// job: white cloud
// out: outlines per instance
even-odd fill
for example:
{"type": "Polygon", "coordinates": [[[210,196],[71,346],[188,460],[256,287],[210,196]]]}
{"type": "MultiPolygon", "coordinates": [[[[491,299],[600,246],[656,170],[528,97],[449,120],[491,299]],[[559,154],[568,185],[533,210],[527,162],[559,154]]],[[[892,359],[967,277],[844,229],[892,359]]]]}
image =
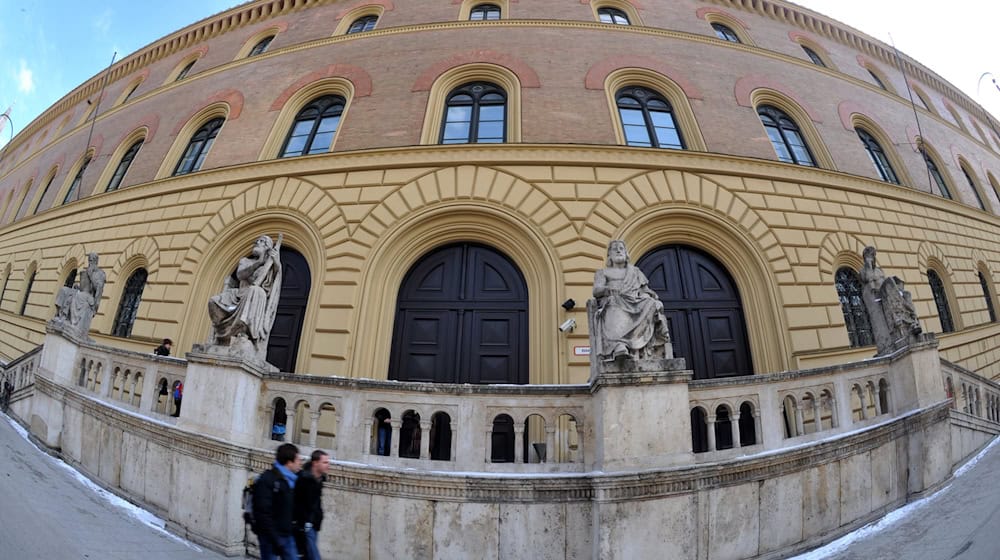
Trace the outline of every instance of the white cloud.
{"type": "Polygon", "coordinates": [[[24,93],[31,93],[34,91],[35,87],[32,70],[28,68],[26,61],[24,59],[20,59],[20,69],[17,73],[18,90],[24,93]]]}
{"type": "Polygon", "coordinates": [[[104,36],[107,36],[112,24],[113,11],[108,7],[104,12],[99,15],[93,22],[93,27],[104,36]]]}

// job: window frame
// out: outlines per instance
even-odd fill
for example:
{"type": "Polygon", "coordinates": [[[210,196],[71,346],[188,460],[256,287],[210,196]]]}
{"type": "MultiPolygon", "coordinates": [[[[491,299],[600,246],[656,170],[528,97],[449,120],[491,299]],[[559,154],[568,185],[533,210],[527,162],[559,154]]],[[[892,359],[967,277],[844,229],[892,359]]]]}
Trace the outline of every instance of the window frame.
{"type": "Polygon", "coordinates": [[[809,145],[806,136],[798,122],[781,109],[772,104],[767,103],[756,106],[758,117],[765,131],[780,162],[809,167],[819,168],[818,160],[809,145]],[[788,140],[786,131],[795,133],[798,137],[810,160],[808,163],[801,163],[799,159],[788,140]],[[776,130],[780,137],[786,150],[792,161],[785,161],[776,146],[775,140],[768,131],[769,128],[776,130]],[[782,118],[793,124],[794,128],[781,125],[782,118]],[[763,119],[766,115],[774,124],[771,128],[763,119]]]}
{"type": "MultiPolygon", "coordinates": [[[[62,201],[61,206],[71,202],[70,198],[74,193],[76,191],[82,191],[82,186],[83,178],[89,165],[93,159],[93,154],[89,153],[82,159],[73,178],[70,182],[62,201]]],[[[80,200],[81,195],[77,195],[75,200],[80,200]]]]}
{"type": "Polygon", "coordinates": [[[988,315],[991,323],[997,322],[997,316],[993,299],[993,292],[982,269],[978,269],[977,272],[980,284],[986,303],[988,315]]]}
{"type": "Polygon", "coordinates": [[[942,173],[933,156],[925,145],[921,142],[918,146],[918,149],[923,156],[925,162],[925,166],[928,172],[938,189],[941,197],[950,200],[955,200],[947,181],[942,173]]]}
{"type": "Polygon", "coordinates": [[[687,146],[673,106],[669,101],[668,97],[652,89],[639,85],[629,85],[621,88],[615,93],[615,105],[621,127],[625,145],[635,147],[647,147],[661,149],[687,150],[687,146]],[[637,110],[630,107],[623,107],[620,100],[624,97],[633,98],[640,97],[637,101],[645,126],[650,145],[632,144],[628,138],[623,110],[637,110]],[[666,111],[652,111],[669,115],[670,119],[679,142],[679,146],[661,146],[649,107],[649,101],[659,101],[666,105],[666,111]]]}
{"type": "Polygon", "coordinates": [[[726,41],[731,43],[742,44],[742,41],[737,33],[729,26],[721,22],[711,22],[710,24],[715,33],[716,37],[721,40],[726,41]]]}
{"type": "Polygon", "coordinates": [[[862,297],[862,287],[859,272],[848,266],[841,266],[835,273],[835,286],[841,306],[850,345],[853,349],[875,345],[874,336],[866,306],[862,297]],[[841,290],[842,282],[850,283],[845,290],[841,290]]]}
{"type": "Polygon", "coordinates": [[[138,310],[141,303],[142,294],[147,283],[149,274],[147,268],[139,267],[130,273],[122,291],[115,317],[110,332],[111,336],[123,338],[129,338],[137,318],[138,310]],[[142,274],[142,284],[136,289],[134,281],[138,278],[142,274]]]}
{"type": "Polygon", "coordinates": [[[217,116],[204,122],[191,136],[181,154],[171,176],[180,176],[200,171],[207,154],[225,123],[226,118],[222,116],[217,116]],[[193,154],[192,150],[196,141],[202,142],[193,154]],[[198,140],[198,136],[205,130],[205,139],[198,140]],[[190,165],[185,169],[184,161],[191,161],[190,165]]]}
{"type": "Polygon", "coordinates": [[[489,2],[483,2],[471,6],[467,20],[470,21],[484,22],[489,21],[498,21],[503,19],[503,9],[501,5],[489,2]],[[496,14],[496,18],[489,18],[489,16],[495,8],[496,14]],[[482,13],[483,17],[478,19],[474,17],[478,13],[482,13]]]}
{"type": "Polygon", "coordinates": [[[598,23],[610,25],[628,26],[632,26],[633,24],[627,12],[619,7],[602,5],[596,8],[595,11],[598,23]],[[616,21],[619,17],[624,18],[624,22],[616,21]],[[605,15],[610,21],[605,21],[604,19],[605,15]]]}
{"type": "Polygon", "coordinates": [[[478,80],[459,85],[448,92],[444,100],[444,105],[438,141],[439,145],[484,144],[501,144],[508,143],[509,96],[503,87],[493,82],[478,80]],[[450,107],[467,106],[463,103],[452,105],[452,100],[459,95],[471,96],[471,101],[468,105],[471,109],[466,142],[446,142],[447,125],[451,122],[449,119],[450,107]],[[499,105],[503,107],[502,136],[500,142],[482,142],[479,138],[479,129],[480,119],[483,107],[494,107],[499,105]],[[483,104],[482,97],[498,93],[504,98],[502,104],[496,103],[483,104]],[[485,87],[484,91],[476,92],[475,87],[485,87]]]}
{"type": "Polygon", "coordinates": [[[959,159],[959,165],[960,169],[974,195],[974,197],[980,209],[984,211],[989,211],[983,196],[980,192],[979,187],[973,177],[973,174],[964,159],[959,159]]]}
{"type": "Polygon", "coordinates": [[[336,140],[347,104],[347,100],[342,96],[335,94],[326,94],[315,98],[303,106],[296,114],[292,121],[278,154],[278,158],[298,157],[330,152],[336,140]],[[321,123],[326,119],[335,116],[338,120],[329,144],[322,152],[311,152],[313,143],[321,123]],[[288,154],[287,150],[297,126],[301,123],[308,122],[309,120],[313,121],[310,131],[300,153],[296,154],[288,154]],[[312,119],[305,119],[301,116],[309,110],[317,110],[317,116],[312,119]],[[334,115],[326,115],[327,111],[335,108],[339,103],[339,108],[334,115]],[[328,103],[319,103],[327,99],[328,103]]]}
{"type": "Polygon", "coordinates": [[[947,289],[941,276],[934,268],[928,268],[926,273],[928,278],[928,283],[932,292],[933,299],[938,313],[938,318],[943,333],[956,332],[956,324],[950,309],[950,304],[948,296],[947,289]]]}
{"type": "Polygon", "coordinates": [[[901,185],[901,181],[891,163],[889,155],[882,147],[874,135],[863,127],[857,126],[855,130],[869,158],[876,170],[882,181],[897,185],[901,185]]]}
{"type": "Polygon", "coordinates": [[[825,68],[830,68],[826,61],[823,57],[818,54],[814,48],[808,45],[800,43],[800,46],[803,50],[807,57],[814,65],[819,66],[825,68]]]}
{"type": "Polygon", "coordinates": [[[267,35],[256,42],[247,55],[247,58],[259,55],[265,53],[277,35],[267,35]]]}
{"type": "Polygon", "coordinates": [[[144,137],[133,142],[119,160],[119,162],[109,180],[104,192],[112,192],[121,188],[121,184],[136,156],[145,142],[144,137]]]}
{"type": "Polygon", "coordinates": [[[363,33],[375,30],[379,21],[382,16],[375,14],[365,14],[353,19],[347,28],[344,34],[347,35],[363,33]],[[356,29],[354,28],[360,24],[360,28],[356,29]],[[368,26],[369,22],[372,26],[368,26]]]}

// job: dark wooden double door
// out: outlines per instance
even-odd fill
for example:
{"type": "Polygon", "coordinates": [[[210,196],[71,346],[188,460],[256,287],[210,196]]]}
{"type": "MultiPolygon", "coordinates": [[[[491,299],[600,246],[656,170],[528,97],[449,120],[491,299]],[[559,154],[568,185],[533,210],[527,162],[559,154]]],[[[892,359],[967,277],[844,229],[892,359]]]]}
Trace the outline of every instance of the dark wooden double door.
{"type": "Polygon", "coordinates": [[[694,248],[680,245],[670,245],[658,248],[643,256],[636,264],[644,273],[663,303],[670,330],[675,356],[685,358],[689,369],[693,369],[695,379],[703,379],[747,375],[753,372],[739,292],[727,270],[714,258],[694,248]]]}
{"type": "Polygon", "coordinates": [[[311,282],[311,274],[307,261],[298,251],[283,246],[280,252],[282,267],[282,281],[280,297],[268,344],[266,360],[284,372],[294,372],[311,282]]]}
{"type": "Polygon", "coordinates": [[[407,274],[399,292],[394,328],[389,378],[394,380],[447,383],[503,384],[523,384],[528,382],[527,359],[527,287],[521,272],[507,257],[492,248],[472,243],[461,243],[440,248],[423,257],[407,274]]]}

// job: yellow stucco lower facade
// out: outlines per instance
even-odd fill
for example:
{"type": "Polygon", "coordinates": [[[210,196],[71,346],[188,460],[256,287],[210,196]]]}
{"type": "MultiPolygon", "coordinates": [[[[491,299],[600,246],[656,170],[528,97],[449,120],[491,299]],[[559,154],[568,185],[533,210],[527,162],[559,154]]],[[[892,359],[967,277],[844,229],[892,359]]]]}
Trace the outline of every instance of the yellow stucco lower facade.
{"type": "Polygon", "coordinates": [[[1000,326],[991,321],[978,272],[985,272],[990,298],[995,298],[994,280],[1000,272],[1000,219],[981,210],[914,190],[846,174],[767,161],[713,154],[599,146],[506,144],[397,148],[274,160],[195,173],[94,196],[23,219],[0,230],[1,354],[9,361],[42,342],[45,324],[54,314],[54,298],[68,271],[83,265],[86,252],[98,252],[108,280],[91,334],[99,343],[148,352],[159,338],[171,337],[180,355],[207,337],[209,325],[205,305],[258,235],[283,233],[286,244],[303,254],[313,274],[295,368],[300,373],[376,378],[387,377],[399,287],[408,270],[433,248],[459,241],[482,243],[502,252],[521,270],[528,289],[529,373],[530,383],[580,383],[590,375],[588,357],[573,350],[589,343],[583,302],[589,298],[594,271],[603,265],[607,240],[618,237],[627,241],[633,260],[662,245],[683,244],[708,252],[728,270],[740,290],[754,372],[767,373],[854,361],[872,356],[875,348],[851,348],[833,278],[839,266],[859,267],[864,246],[876,245],[885,273],[905,279],[926,331],[941,331],[926,271],[933,268],[944,280],[956,329],[939,335],[942,357],[992,379],[1000,376],[1000,326]],[[109,336],[127,277],[141,266],[149,275],[130,339],[109,336]],[[581,327],[564,334],[556,326],[573,317],[581,327]],[[579,304],[567,313],[559,305],[570,297],[579,304]],[[21,315],[31,272],[37,271],[21,315]]]}

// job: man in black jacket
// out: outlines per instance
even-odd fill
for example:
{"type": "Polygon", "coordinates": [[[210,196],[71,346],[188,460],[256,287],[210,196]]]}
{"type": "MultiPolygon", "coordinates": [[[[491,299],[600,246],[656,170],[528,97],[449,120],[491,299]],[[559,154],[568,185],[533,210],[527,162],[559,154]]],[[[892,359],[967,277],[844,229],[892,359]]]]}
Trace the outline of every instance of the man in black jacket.
{"type": "Polygon", "coordinates": [[[262,473],[254,483],[253,498],[254,530],[258,536],[261,560],[272,560],[278,558],[282,560],[298,560],[298,555],[294,535],[293,512],[297,474],[301,468],[301,459],[298,454],[298,449],[294,444],[286,443],[277,448],[273,468],[262,473]]]}
{"type": "Polygon", "coordinates": [[[301,542],[305,560],[321,560],[317,544],[317,534],[321,527],[323,516],[321,497],[323,483],[329,468],[329,456],[326,452],[317,449],[312,454],[310,460],[304,467],[296,484],[295,491],[295,507],[294,518],[303,538],[301,542]]]}

